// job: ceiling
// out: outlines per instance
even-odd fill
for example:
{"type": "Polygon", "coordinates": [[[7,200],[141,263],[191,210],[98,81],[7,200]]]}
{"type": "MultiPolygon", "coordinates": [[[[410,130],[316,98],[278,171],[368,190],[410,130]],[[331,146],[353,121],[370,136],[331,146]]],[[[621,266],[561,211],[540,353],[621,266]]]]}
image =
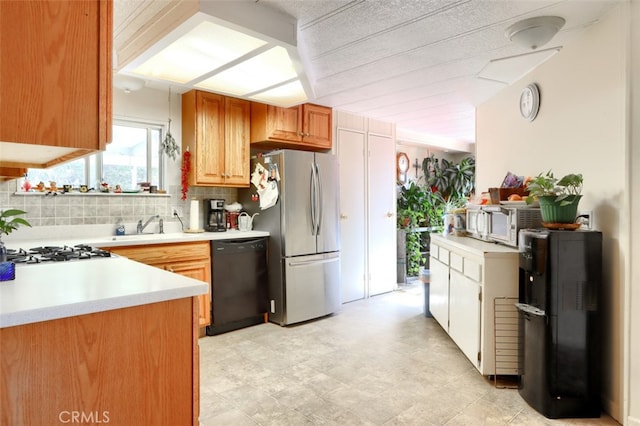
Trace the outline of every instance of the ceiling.
{"type": "MultiPolygon", "coordinates": [[[[296,18],[298,27],[298,51],[314,93],[310,102],[396,124],[399,139],[463,151],[475,142],[475,107],[548,58],[613,8],[620,0],[305,0],[232,0],[256,3],[256,7],[267,7],[296,18]],[[567,20],[564,26],[550,42],[534,51],[514,44],[507,39],[504,32],[510,25],[523,19],[543,15],[559,16],[567,20]]],[[[132,0],[115,0],[114,28],[118,29],[127,6],[132,0]]]]}

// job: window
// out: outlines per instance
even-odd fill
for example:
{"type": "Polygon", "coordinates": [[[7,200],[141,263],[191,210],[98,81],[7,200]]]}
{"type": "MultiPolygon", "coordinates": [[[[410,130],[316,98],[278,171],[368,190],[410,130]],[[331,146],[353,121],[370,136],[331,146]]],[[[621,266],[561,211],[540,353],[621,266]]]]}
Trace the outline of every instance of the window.
{"type": "Polygon", "coordinates": [[[162,158],[160,154],[160,143],[162,139],[164,128],[160,125],[121,120],[116,120],[113,126],[113,139],[104,152],[93,154],[89,156],[47,169],[29,169],[28,174],[29,179],[33,186],[42,180],[48,187],[49,182],[54,181],[58,186],[69,185],[76,187],[82,184],[86,184],[93,188],[97,188],[102,181],[107,182],[112,186],[119,185],[124,189],[135,189],[139,182],[148,182],[160,188],[164,187],[164,174],[162,158]]]}

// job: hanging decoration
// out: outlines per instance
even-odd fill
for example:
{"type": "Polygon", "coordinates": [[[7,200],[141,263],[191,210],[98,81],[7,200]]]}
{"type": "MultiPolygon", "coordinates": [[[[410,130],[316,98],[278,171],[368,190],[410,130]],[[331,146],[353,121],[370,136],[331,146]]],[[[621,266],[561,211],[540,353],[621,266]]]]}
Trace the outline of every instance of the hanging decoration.
{"type": "Polygon", "coordinates": [[[169,108],[168,129],[166,135],[164,139],[161,143],[161,152],[162,152],[174,160],[176,159],[180,151],[180,149],[171,133],[171,89],[169,86],[169,108]]]}
{"type": "Polygon", "coordinates": [[[181,198],[183,201],[186,200],[189,187],[188,179],[191,166],[191,154],[188,146],[183,154],[181,172],[182,196],[181,198]]]}

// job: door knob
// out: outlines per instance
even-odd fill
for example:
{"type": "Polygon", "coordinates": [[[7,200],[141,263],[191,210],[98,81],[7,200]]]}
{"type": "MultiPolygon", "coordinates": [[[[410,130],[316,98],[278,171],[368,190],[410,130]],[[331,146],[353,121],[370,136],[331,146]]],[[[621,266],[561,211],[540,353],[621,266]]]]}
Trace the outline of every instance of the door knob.
{"type": "Polygon", "coordinates": [[[395,215],[391,212],[388,212],[386,216],[389,218],[391,218],[395,215]]]}
{"type": "Polygon", "coordinates": [[[344,214],[340,214],[340,219],[347,219],[348,217],[348,216],[344,214]]]}

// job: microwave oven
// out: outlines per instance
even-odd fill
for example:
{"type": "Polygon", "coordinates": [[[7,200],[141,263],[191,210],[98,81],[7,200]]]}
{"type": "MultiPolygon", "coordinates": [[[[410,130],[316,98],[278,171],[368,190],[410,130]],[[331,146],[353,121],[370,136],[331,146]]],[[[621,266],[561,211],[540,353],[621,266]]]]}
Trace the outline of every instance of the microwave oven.
{"type": "Polygon", "coordinates": [[[472,209],[467,209],[467,232],[469,236],[485,241],[497,242],[512,247],[518,247],[518,239],[519,231],[523,229],[539,228],[542,227],[542,220],[539,208],[517,207],[508,207],[496,205],[487,205],[472,209]]]}
{"type": "Polygon", "coordinates": [[[466,212],[466,231],[467,235],[473,238],[485,241],[490,241],[489,236],[490,229],[489,214],[483,210],[483,206],[476,206],[468,205],[466,212]]]}

